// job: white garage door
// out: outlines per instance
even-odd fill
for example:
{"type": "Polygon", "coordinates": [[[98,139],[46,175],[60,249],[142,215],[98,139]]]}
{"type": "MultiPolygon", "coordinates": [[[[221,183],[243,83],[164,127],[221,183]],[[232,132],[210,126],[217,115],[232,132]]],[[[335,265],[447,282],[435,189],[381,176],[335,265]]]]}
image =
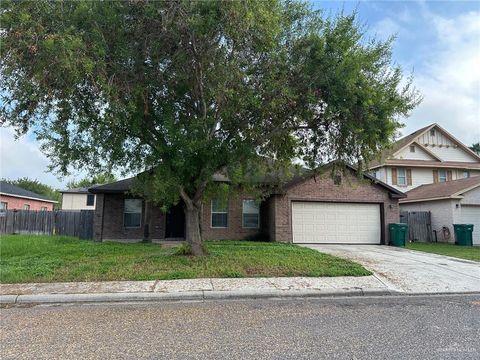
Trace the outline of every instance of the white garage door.
{"type": "Polygon", "coordinates": [[[381,232],[380,209],[378,204],[338,203],[308,202],[292,202],[292,222],[293,242],[298,243],[328,243],[351,244],[380,244],[381,240],[381,232]]]}
{"type": "Polygon", "coordinates": [[[467,224],[474,224],[473,239],[473,245],[480,245],[480,206],[473,206],[462,205],[461,211],[462,219],[462,223],[467,224]]]}

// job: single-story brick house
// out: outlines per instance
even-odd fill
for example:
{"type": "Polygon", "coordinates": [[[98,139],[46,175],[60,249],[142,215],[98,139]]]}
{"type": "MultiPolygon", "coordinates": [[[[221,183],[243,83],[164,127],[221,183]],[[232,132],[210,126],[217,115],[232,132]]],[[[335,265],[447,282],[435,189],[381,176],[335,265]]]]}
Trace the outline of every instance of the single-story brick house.
{"type": "Polygon", "coordinates": [[[52,211],[57,201],[30,191],[4,181],[0,181],[0,210],[24,210],[47,211],[52,211]]]}
{"type": "Polygon", "coordinates": [[[431,184],[422,185],[406,193],[407,197],[400,200],[400,205],[401,211],[407,211],[411,212],[420,211],[429,211],[431,214],[431,230],[436,232],[438,241],[452,243],[455,241],[453,224],[473,224],[473,245],[480,245],[480,176],[473,176],[473,177],[431,184]]]}
{"type": "MultiPolygon", "coordinates": [[[[330,171],[325,171],[320,174],[309,173],[291,180],[259,204],[247,193],[240,193],[229,199],[227,203],[211,199],[205,200],[201,216],[201,227],[202,237],[209,240],[232,239],[241,239],[256,236],[262,236],[273,241],[303,243],[389,244],[388,223],[399,223],[399,199],[406,197],[402,192],[366,174],[361,178],[357,176],[353,167],[349,167],[345,174],[332,177],[330,171]]],[[[129,194],[134,178],[130,178],[113,183],[90,188],[89,191],[97,196],[94,224],[94,235],[97,240],[141,240],[144,235],[144,220],[145,206],[149,206],[151,238],[155,240],[181,240],[184,236],[185,221],[182,205],[174,206],[166,213],[139,198],[133,197],[129,194]]],[[[229,181],[221,178],[216,181],[229,181]]]]}

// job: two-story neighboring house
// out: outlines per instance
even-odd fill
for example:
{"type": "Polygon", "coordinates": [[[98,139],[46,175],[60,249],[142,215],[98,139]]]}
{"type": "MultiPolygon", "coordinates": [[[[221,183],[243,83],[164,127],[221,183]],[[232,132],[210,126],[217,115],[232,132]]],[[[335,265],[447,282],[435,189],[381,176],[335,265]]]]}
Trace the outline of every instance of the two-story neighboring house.
{"type": "Polygon", "coordinates": [[[383,154],[381,160],[369,164],[370,173],[380,180],[405,193],[421,185],[434,183],[438,183],[476,176],[480,175],[480,157],[438,124],[434,123],[418,130],[411,134],[402,138],[393,144],[392,148],[383,154]]]}

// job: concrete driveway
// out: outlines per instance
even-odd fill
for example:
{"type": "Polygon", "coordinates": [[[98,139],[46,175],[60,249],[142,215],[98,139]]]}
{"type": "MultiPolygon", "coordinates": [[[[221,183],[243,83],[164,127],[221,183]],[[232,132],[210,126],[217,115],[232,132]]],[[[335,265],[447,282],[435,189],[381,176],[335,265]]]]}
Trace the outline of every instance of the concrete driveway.
{"type": "Polygon", "coordinates": [[[361,264],[368,269],[374,272],[378,279],[391,289],[407,293],[429,293],[480,292],[480,263],[451,257],[386,246],[370,245],[321,245],[309,244],[304,246],[326,253],[352,260],[361,264]]]}

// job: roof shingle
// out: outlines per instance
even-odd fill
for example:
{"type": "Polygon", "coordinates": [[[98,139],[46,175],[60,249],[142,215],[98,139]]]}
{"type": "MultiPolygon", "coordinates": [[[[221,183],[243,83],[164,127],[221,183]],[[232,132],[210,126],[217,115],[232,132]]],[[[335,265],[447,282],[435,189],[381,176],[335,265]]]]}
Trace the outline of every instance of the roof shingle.
{"type": "Polygon", "coordinates": [[[0,193],[7,195],[25,198],[29,198],[36,199],[48,202],[57,203],[57,201],[47,197],[22,188],[4,181],[0,181],[0,193]]]}
{"type": "Polygon", "coordinates": [[[442,199],[451,198],[461,194],[463,192],[471,189],[480,186],[480,176],[474,176],[474,177],[438,183],[422,185],[407,192],[407,197],[399,202],[413,202],[437,199],[442,199]]]}

